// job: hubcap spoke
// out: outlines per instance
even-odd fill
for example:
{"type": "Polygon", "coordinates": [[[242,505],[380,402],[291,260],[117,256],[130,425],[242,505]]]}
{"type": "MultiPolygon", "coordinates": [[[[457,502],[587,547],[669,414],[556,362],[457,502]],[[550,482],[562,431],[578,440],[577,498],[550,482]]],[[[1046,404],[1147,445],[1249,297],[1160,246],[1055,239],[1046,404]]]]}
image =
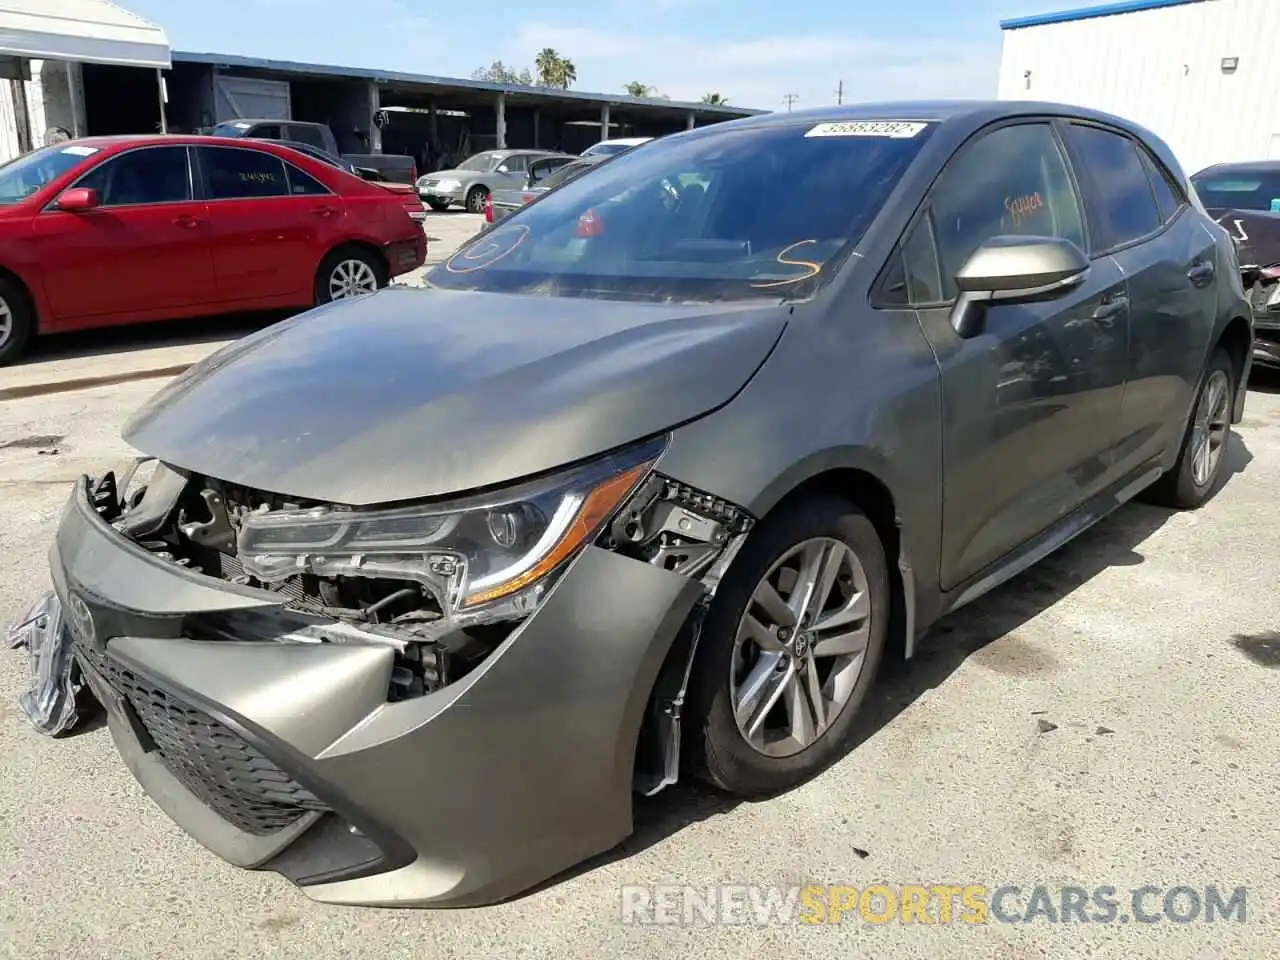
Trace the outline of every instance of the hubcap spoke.
{"type": "Polygon", "coordinates": [[[757,644],[762,650],[779,653],[785,652],[786,648],[773,631],[768,628],[748,612],[744,620],[743,627],[744,634],[757,644]]]}
{"type": "Polygon", "coordinates": [[[806,688],[806,681],[798,675],[793,674],[786,686],[784,703],[791,729],[791,735],[799,746],[806,746],[816,739],[818,732],[817,726],[806,688]]]}
{"type": "MultiPolygon", "coordinates": [[[[735,711],[735,715],[742,726],[749,739],[757,739],[765,720],[787,688],[794,674],[794,668],[789,664],[782,670],[777,669],[778,660],[775,659],[769,669],[763,673],[750,689],[750,699],[744,698],[735,711]]],[[[762,669],[762,664],[757,664],[752,676],[762,669]]]]}
{"type": "Polygon", "coordinates": [[[796,623],[797,619],[789,606],[767,578],[760,583],[754,595],[754,599],[763,609],[767,616],[780,626],[792,626],[796,623]]]}

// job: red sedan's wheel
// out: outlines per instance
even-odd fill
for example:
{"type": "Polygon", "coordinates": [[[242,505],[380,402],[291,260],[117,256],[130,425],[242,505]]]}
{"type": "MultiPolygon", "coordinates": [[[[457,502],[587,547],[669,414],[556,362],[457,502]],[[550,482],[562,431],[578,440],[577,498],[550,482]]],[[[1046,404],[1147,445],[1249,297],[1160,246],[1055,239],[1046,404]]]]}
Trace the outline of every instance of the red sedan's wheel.
{"type": "Polygon", "coordinates": [[[16,361],[25,350],[34,332],[34,313],[25,292],[10,280],[0,278],[0,367],[16,361]]]}

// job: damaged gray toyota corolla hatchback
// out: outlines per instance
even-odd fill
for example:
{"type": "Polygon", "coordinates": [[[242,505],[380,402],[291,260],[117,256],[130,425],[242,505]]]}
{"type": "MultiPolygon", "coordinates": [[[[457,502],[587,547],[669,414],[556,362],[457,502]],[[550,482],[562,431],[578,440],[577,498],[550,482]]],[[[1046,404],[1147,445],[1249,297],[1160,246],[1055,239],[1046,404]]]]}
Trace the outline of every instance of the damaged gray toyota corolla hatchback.
{"type": "Polygon", "coordinates": [[[1229,428],[1242,414],[1252,330],[1228,235],[1206,217],[1165,145],[1118,119],[1035,103],[884,105],[753,118],[665,138],[549,193],[434,268],[427,291],[393,291],[321,308],[230,345],[163,390],[126,428],[125,439],[157,462],[148,483],[84,479],[74,493],[51,553],[54,581],[85,677],[105,705],[118,749],[156,803],[205,845],[234,864],[279,870],[319,901],[383,905],[462,905],[505,899],[618,842],[631,830],[633,792],[653,793],[689,770],[738,795],[790,787],[838,757],[886,648],[909,653],[926,625],[1032,563],[1142,490],[1171,505],[1196,507],[1222,478],[1229,428]]]}

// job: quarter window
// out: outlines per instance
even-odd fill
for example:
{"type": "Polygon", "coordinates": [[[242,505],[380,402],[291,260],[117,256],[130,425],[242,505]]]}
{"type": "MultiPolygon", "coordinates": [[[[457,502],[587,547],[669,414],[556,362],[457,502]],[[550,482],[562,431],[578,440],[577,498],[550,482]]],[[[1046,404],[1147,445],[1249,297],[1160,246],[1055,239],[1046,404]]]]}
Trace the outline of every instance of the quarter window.
{"type": "Polygon", "coordinates": [[[300,195],[311,196],[326,195],[330,193],[329,189],[309,174],[290,163],[287,168],[290,191],[291,195],[300,195]]]}
{"type": "Polygon", "coordinates": [[[256,150],[224,147],[200,147],[201,162],[210,200],[288,196],[289,190],[283,161],[273,155],[256,150]]]}
{"type": "Polygon", "coordinates": [[[1091,180],[1100,208],[1095,211],[1090,204],[1091,223],[1096,222],[1095,250],[1110,249],[1143,237],[1157,230],[1163,222],[1152,186],[1142,162],[1137,145],[1130,138],[1096,127],[1073,124],[1069,128],[1069,138],[1084,173],[1091,180]]]}
{"type": "Polygon", "coordinates": [[[958,292],[953,278],[978,247],[987,240],[998,235],[1048,236],[1064,238],[1084,247],[1084,234],[1079,201],[1051,126],[1044,123],[1010,125],[993,131],[963,150],[945,170],[930,202],[944,299],[953,299],[958,292]]]}
{"type": "Polygon", "coordinates": [[[185,202],[192,199],[187,147],[167,146],[134,149],[107,161],[92,170],[77,182],[75,186],[96,190],[101,206],[128,206],[150,204],[185,202]]]}
{"type": "Polygon", "coordinates": [[[1161,164],[1155,160],[1144,150],[1139,150],[1141,158],[1155,193],[1162,224],[1172,220],[1180,208],[1182,201],[1179,191],[1175,188],[1169,175],[1161,164]]]}

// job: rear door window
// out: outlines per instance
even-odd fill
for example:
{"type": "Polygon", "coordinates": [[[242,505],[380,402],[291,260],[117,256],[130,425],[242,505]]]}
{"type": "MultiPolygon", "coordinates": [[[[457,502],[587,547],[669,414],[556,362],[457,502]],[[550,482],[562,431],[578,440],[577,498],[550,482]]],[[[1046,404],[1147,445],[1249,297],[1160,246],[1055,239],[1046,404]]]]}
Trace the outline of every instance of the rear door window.
{"type": "MultiPolygon", "coordinates": [[[[943,296],[948,300],[956,297],[955,275],[984,241],[999,235],[1051,236],[1067,239],[1084,247],[1084,233],[1080,204],[1052,126],[1039,122],[1004,126],[967,145],[946,168],[929,201],[937,247],[943,296]]],[[[927,277],[918,281],[921,294],[928,289],[927,277]]]]}
{"type": "Polygon", "coordinates": [[[200,161],[209,199],[216,200],[286,196],[290,193],[284,163],[281,159],[264,151],[226,147],[200,147],[200,161]]]}
{"type": "Polygon", "coordinates": [[[283,139],[282,127],[278,124],[263,124],[253,127],[251,135],[254,137],[266,139],[283,139]]]}
{"type": "Polygon", "coordinates": [[[1152,186],[1139,154],[1139,147],[1129,137],[1094,126],[1070,124],[1067,136],[1083,174],[1092,183],[1093,195],[1086,205],[1094,235],[1094,252],[1114,248],[1141,238],[1157,230],[1163,222],[1152,186]]]}

